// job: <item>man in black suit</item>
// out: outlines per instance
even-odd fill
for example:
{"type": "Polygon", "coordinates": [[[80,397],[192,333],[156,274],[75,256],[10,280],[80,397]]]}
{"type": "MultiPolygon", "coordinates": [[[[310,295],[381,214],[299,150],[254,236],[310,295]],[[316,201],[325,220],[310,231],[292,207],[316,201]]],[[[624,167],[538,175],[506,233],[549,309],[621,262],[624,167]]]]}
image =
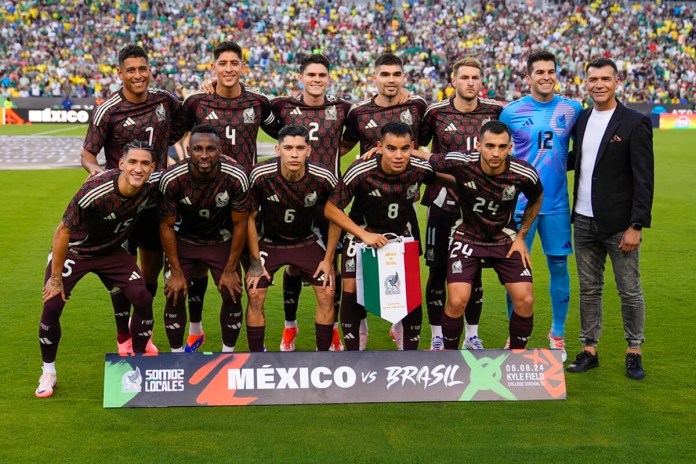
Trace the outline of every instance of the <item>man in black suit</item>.
{"type": "Polygon", "coordinates": [[[639,380],[645,376],[642,365],[641,346],[644,341],[643,333],[645,306],[640,282],[639,257],[642,229],[650,226],[654,181],[654,166],[651,122],[648,117],[626,107],[616,100],[615,93],[618,86],[617,67],[611,59],[599,58],[590,62],[586,69],[586,84],[593,101],[593,107],[582,112],[576,124],[574,204],[573,211],[576,258],[580,288],[581,352],[566,370],[572,372],[583,372],[600,365],[596,348],[602,328],[602,296],[606,255],[610,257],[621,302],[625,337],[628,343],[626,358],[626,376],[639,380]]]}

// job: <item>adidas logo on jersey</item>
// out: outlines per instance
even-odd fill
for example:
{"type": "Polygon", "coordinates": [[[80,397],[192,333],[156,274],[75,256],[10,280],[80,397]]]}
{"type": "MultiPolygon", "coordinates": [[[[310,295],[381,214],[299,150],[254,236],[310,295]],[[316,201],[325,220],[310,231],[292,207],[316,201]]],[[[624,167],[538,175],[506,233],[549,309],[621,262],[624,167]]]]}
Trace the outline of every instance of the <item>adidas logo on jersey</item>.
{"type": "Polygon", "coordinates": [[[280,200],[277,194],[275,194],[268,197],[267,196],[267,201],[276,202],[280,202],[280,200]]]}
{"type": "Polygon", "coordinates": [[[521,274],[520,275],[520,276],[525,277],[531,277],[531,273],[528,268],[525,268],[521,274]]]}
{"type": "Polygon", "coordinates": [[[297,116],[301,116],[302,114],[302,113],[299,107],[295,107],[289,114],[297,116]]]}
{"type": "Polygon", "coordinates": [[[103,218],[105,220],[115,220],[116,218],[116,217],[115,213],[111,213],[103,218]]]}
{"type": "Polygon", "coordinates": [[[534,126],[534,122],[532,118],[530,117],[521,125],[524,127],[534,126]]]}
{"type": "Polygon", "coordinates": [[[192,205],[192,203],[188,196],[180,200],[181,203],[187,205],[192,205]]]}
{"type": "Polygon", "coordinates": [[[377,123],[373,120],[372,119],[365,125],[365,129],[371,129],[376,128],[378,127],[377,123]]]}
{"type": "Polygon", "coordinates": [[[477,189],[476,185],[474,181],[470,181],[466,183],[465,186],[473,190],[477,190],[477,189]]]}
{"type": "Polygon", "coordinates": [[[141,278],[141,277],[138,273],[134,271],[131,275],[129,279],[129,281],[131,281],[136,280],[141,278]]]}
{"type": "Polygon", "coordinates": [[[132,118],[128,117],[126,121],[124,122],[123,127],[126,127],[131,126],[136,124],[136,123],[132,118]]]}
{"type": "Polygon", "coordinates": [[[208,120],[217,120],[220,118],[216,115],[215,111],[211,111],[205,119],[208,120]]]}
{"type": "Polygon", "coordinates": [[[452,123],[450,123],[445,129],[446,132],[457,132],[457,130],[456,126],[452,123]]]}
{"type": "Polygon", "coordinates": [[[381,194],[379,190],[377,189],[374,190],[368,194],[369,196],[380,197],[381,197],[381,194]]]}

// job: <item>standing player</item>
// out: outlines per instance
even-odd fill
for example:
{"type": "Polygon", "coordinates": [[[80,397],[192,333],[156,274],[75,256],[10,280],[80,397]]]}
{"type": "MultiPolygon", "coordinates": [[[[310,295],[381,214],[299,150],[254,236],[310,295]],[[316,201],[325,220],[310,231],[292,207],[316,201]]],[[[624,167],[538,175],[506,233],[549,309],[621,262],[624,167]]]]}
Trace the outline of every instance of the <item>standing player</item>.
{"type": "MultiPolygon", "coordinates": [[[[327,219],[341,227],[347,234],[344,241],[341,272],[343,280],[340,317],[346,350],[360,350],[360,325],[361,313],[357,306],[355,256],[358,251],[356,246],[361,242],[376,248],[384,246],[388,241],[383,234],[390,233],[412,237],[413,229],[412,219],[413,204],[422,183],[431,184],[435,177],[432,168],[420,159],[410,158],[414,145],[412,138],[411,126],[397,122],[390,122],[381,127],[381,140],[376,147],[382,152],[369,160],[359,159],[350,166],[326,205],[325,212],[327,219]],[[342,211],[352,202],[353,206],[350,218],[342,211]]],[[[414,350],[418,348],[422,318],[422,307],[418,306],[402,320],[403,332],[403,349],[414,350]]]]}
{"type": "MultiPolygon", "coordinates": [[[[426,111],[420,130],[419,142],[426,146],[433,139],[432,152],[437,153],[460,152],[470,152],[475,147],[481,126],[489,120],[497,120],[503,107],[495,100],[478,98],[482,83],[482,65],[476,58],[467,57],[454,62],[451,79],[456,92],[453,97],[430,105],[426,111]]],[[[422,203],[428,207],[426,238],[426,263],[429,267],[429,275],[426,287],[426,300],[432,335],[431,350],[443,350],[441,322],[442,312],[444,308],[450,231],[460,215],[457,205],[457,199],[452,190],[437,186],[431,186],[426,189],[422,203]]],[[[483,303],[483,295],[480,274],[473,282],[473,293],[465,312],[466,322],[463,349],[483,349],[482,343],[478,336],[478,324],[483,303]]]]}
{"type": "MultiPolygon", "coordinates": [[[[530,251],[537,229],[540,236],[550,275],[550,290],[553,318],[548,338],[552,349],[562,350],[562,360],[566,361],[565,338],[565,325],[570,297],[570,283],[567,261],[568,255],[572,253],[569,200],[566,174],[569,144],[572,130],[582,109],[580,103],[555,95],[554,90],[557,81],[555,56],[547,51],[534,51],[527,60],[527,79],[531,94],[512,103],[503,110],[500,119],[508,125],[512,133],[514,145],[514,156],[526,161],[537,170],[545,191],[545,201],[537,219],[532,225],[526,239],[530,251]]],[[[518,224],[527,203],[527,198],[521,195],[515,214],[518,224]]],[[[512,303],[508,299],[508,313],[512,314],[512,303]]]]}
{"type": "Polygon", "coordinates": [[[160,185],[161,196],[160,207],[160,232],[169,267],[165,286],[166,304],[164,318],[169,342],[173,352],[184,351],[184,334],[186,323],[186,311],[184,300],[196,265],[202,264],[211,270],[215,282],[222,296],[220,319],[223,341],[222,352],[233,351],[241,328],[242,316],[238,308],[241,304],[241,280],[238,272],[240,256],[246,240],[248,211],[247,204],[248,181],[243,168],[233,160],[220,157],[220,139],[212,125],[202,125],[192,128],[188,149],[190,157],[176,164],[164,173],[160,185]]]}
{"type": "MultiPolygon", "coordinates": [[[[229,157],[239,162],[248,174],[257,161],[257,135],[260,127],[270,131],[276,122],[268,98],[256,90],[246,86],[239,81],[246,68],[241,48],[236,42],[226,41],[217,45],[213,52],[212,72],[215,76],[216,82],[212,92],[201,91],[193,93],[185,99],[182,110],[174,125],[174,138],[180,138],[195,125],[208,124],[213,126],[221,138],[220,143],[221,154],[229,157]]],[[[197,351],[206,340],[202,325],[202,313],[205,294],[208,284],[208,269],[198,268],[194,273],[189,294],[190,327],[186,345],[186,351],[197,351]]],[[[239,300],[235,312],[241,321],[243,309],[239,300]]]]}
{"type": "MultiPolygon", "coordinates": [[[[341,144],[341,155],[346,154],[360,141],[360,152],[364,153],[376,147],[380,139],[380,131],[382,126],[390,122],[400,122],[411,127],[413,146],[418,147],[418,139],[419,125],[427,108],[427,104],[424,99],[418,96],[410,96],[406,101],[402,103],[402,90],[405,83],[405,78],[402,59],[393,54],[387,53],[379,56],[375,63],[375,72],[373,80],[377,88],[377,94],[371,98],[353,105],[348,112],[346,123],[346,127],[341,144]]],[[[366,347],[368,334],[366,311],[362,309],[362,315],[360,335],[361,350],[366,347]]],[[[412,235],[420,240],[420,233],[415,210],[412,206],[408,212],[409,220],[413,229],[412,235]]],[[[398,346],[401,346],[402,333],[399,323],[392,327],[391,333],[398,346]]],[[[354,206],[351,211],[352,219],[356,222],[362,213],[354,206]]],[[[418,194],[413,200],[418,200],[418,194]]]]}
{"type": "Polygon", "coordinates": [[[442,318],[442,329],[445,349],[458,349],[463,327],[463,316],[472,292],[472,284],[481,267],[481,259],[485,259],[492,265],[512,299],[514,307],[509,326],[510,348],[524,348],[532,332],[533,326],[533,293],[531,267],[525,238],[541,207],[543,194],[543,188],[535,171],[528,163],[510,156],[512,150],[511,135],[506,125],[498,121],[490,121],[483,125],[478,143],[479,153],[459,153],[435,154],[429,157],[430,164],[436,171],[453,175],[456,183],[455,190],[462,215],[453,233],[449,254],[447,277],[448,289],[448,298],[442,318]],[[519,231],[515,231],[513,213],[519,193],[524,193],[528,200],[519,231]]]}
{"type": "Polygon", "coordinates": [[[140,270],[127,251],[122,247],[139,215],[148,204],[154,201],[157,186],[151,173],[155,170],[150,145],[137,141],[126,144],[117,168],[87,180],[70,202],[54,235],[52,251],[46,269],[43,293],[43,308],[39,330],[39,339],[43,363],[43,372],[35,393],[38,398],[52,396],[56,381],[55,361],[61,334],[60,316],[73,288],[89,272],[95,272],[109,289],[113,284],[121,288],[135,309],[130,329],[132,336],[132,350],[139,353],[144,352],[153,328],[152,296],[145,286],[140,270]]]}
{"type": "MultiPolygon", "coordinates": [[[[122,88],[95,109],[81,152],[81,163],[91,177],[104,171],[97,162],[97,154],[104,148],[107,169],[117,169],[125,144],[135,140],[145,140],[152,149],[154,169],[166,169],[170,130],[170,119],[178,110],[181,104],[175,96],[163,90],[149,88],[151,70],[146,52],[140,46],[128,45],[118,52],[118,75],[123,84],[122,88]]],[[[129,250],[136,254],[136,247],[140,248],[140,268],[147,287],[154,297],[157,290],[157,279],[163,264],[162,249],[159,241],[157,212],[154,204],[140,216],[129,239],[129,250]]],[[[128,324],[130,316],[130,303],[119,287],[110,288],[115,313],[119,353],[128,353],[131,343],[128,324]]]]}
{"type": "MultiPolygon", "coordinates": [[[[311,149],[309,156],[311,161],[333,172],[336,177],[340,177],[340,159],[339,155],[340,143],[346,117],[351,104],[326,93],[330,84],[330,62],[323,54],[309,54],[302,57],[299,73],[299,81],[302,86],[302,93],[298,95],[273,99],[271,103],[280,127],[290,125],[303,125],[309,129],[309,142],[311,149]]],[[[287,266],[283,276],[283,292],[285,319],[285,326],[281,342],[281,351],[292,351],[298,330],[296,316],[302,285],[302,279],[298,271],[291,266],[287,266]]],[[[328,224],[322,213],[317,222],[323,241],[327,242],[328,224]]],[[[335,323],[331,350],[337,351],[343,350],[337,326],[335,323]]],[[[340,303],[340,278],[337,278],[334,306],[337,315],[340,303]]]]}
{"type": "Polygon", "coordinates": [[[336,186],[338,180],[330,171],[308,160],[311,153],[310,132],[305,126],[291,125],[285,127],[278,133],[278,143],[275,148],[278,158],[269,160],[256,166],[250,174],[250,200],[252,208],[248,223],[250,259],[263,269],[262,274],[250,268],[247,278],[248,289],[247,334],[250,351],[264,351],[265,316],[263,307],[269,285],[274,273],[284,265],[292,265],[313,287],[317,301],[315,321],[316,335],[316,346],[319,351],[327,351],[331,347],[335,320],[334,307],[334,256],[341,230],[335,225],[329,224],[328,243],[324,244],[318,235],[315,226],[316,217],[323,216],[324,205],[336,186]],[[257,226],[261,227],[260,235],[257,226]]]}

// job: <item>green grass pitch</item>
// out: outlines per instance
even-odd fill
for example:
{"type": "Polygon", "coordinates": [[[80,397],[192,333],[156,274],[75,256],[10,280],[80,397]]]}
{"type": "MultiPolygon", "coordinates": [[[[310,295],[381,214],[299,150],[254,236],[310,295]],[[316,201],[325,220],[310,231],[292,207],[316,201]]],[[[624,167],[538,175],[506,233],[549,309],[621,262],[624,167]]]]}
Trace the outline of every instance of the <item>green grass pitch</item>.
{"type": "MultiPolygon", "coordinates": [[[[33,394],[42,367],[37,339],[43,274],[53,232],[67,203],[86,175],[81,169],[38,171],[0,171],[3,226],[0,230],[0,311],[4,325],[0,363],[0,462],[8,462],[236,462],[471,462],[692,463],[696,457],[696,382],[691,371],[694,334],[694,283],[696,224],[692,210],[696,178],[691,172],[696,132],[655,131],[656,191],[653,228],[645,230],[642,252],[642,275],[647,308],[645,356],[646,379],[639,382],[625,378],[623,365],[624,343],[618,301],[611,273],[607,274],[604,333],[599,348],[602,366],[585,374],[567,376],[567,401],[534,402],[381,404],[106,410],[102,408],[104,352],[115,351],[114,323],[108,296],[95,276],[88,276],[76,288],[62,316],[63,335],[57,362],[59,383],[53,398],[39,401],[33,394]]],[[[480,331],[486,347],[501,347],[508,333],[503,292],[491,270],[484,272],[485,302],[480,331]]],[[[545,346],[550,319],[547,272],[537,243],[533,256],[536,283],[535,330],[529,346],[545,346]]],[[[267,347],[277,351],[282,323],[280,287],[273,287],[267,305],[267,347]]],[[[212,284],[206,298],[204,324],[209,337],[206,349],[219,350],[220,338],[217,314],[220,300],[212,284]]],[[[306,288],[301,297],[299,350],[313,350],[312,296],[306,288]]],[[[570,358],[580,349],[577,339],[579,321],[575,261],[571,258],[572,298],[567,330],[570,358]]],[[[393,349],[386,323],[371,318],[370,348],[393,349]]],[[[164,350],[167,345],[161,322],[163,301],[161,290],[155,302],[155,342],[164,350]]],[[[426,346],[430,328],[424,324],[422,347],[426,346]]],[[[237,347],[247,349],[244,332],[237,347]]]]}

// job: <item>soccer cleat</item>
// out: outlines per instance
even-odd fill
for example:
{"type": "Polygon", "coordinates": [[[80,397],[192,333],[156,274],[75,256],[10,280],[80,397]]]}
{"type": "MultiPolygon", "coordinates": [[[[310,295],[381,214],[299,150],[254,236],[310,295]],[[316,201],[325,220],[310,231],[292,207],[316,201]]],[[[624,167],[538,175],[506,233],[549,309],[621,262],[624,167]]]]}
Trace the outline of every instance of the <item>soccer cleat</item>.
{"type": "Polygon", "coordinates": [[[369,333],[368,331],[362,331],[362,329],[359,333],[359,350],[364,352],[367,346],[367,345],[369,333]]]}
{"type": "Polygon", "coordinates": [[[133,354],[132,338],[130,338],[122,343],[118,343],[118,339],[117,341],[117,345],[118,353],[120,356],[128,356],[133,354]]]}
{"type": "Polygon", "coordinates": [[[401,322],[397,322],[397,323],[392,325],[390,329],[390,335],[392,339],[395,343],[398,350],[403,350],[403,326],[401,322]]]}
{"type": "Polygon", "coordinates": [[[567,358],[567,354],[565,344],[565,338],[561,337],[555,337],[549,332],[548,337],[551,349],[561,350],[561,354],[562,362],[566,362],[567,358]]]}
{"type": "Polygon", "coordinates": [[[641,354],[637,353],[627,353],[625,358],[626,372],[626,376],[633,379],[638,380],[642,379],[646,376],[642,366],[642,358],[641,354]]]}
{"type": "Polygon", "coordinates": [[[295,351],[295,339],[297,335],[298,331],[298,327],[292,327],[290,328],[286,327],[284,329],[280,346],[280,350],[285,352],[290,351],[295,351]]]}
{"type": "Polygon", "coordinates": [[[466,350],[483,350],[484,348],[483,343],[482,345],[482,340],[477,337],[478,336],[475,336],[471,337],[466,337],[463,343],[462,348],[466,350]]]}
{"type": "Polygon", "coordinates": [[[333,328],[333,336],[331,344],[329,348],[329,351],[344,351],[344,347],[341,341],[341,337],[337,328],[333,328]]]}
{"type": "Polygon", "coordinates": [[[148,355],[157,355],[158,353],[158,349],[154,344],[152,341],[152,335],[148,340],[147,345],[146,343],[145,354],[148,355]]]}
{"type": "Polygon", "coordinates": [[[189,335],[187,339],[184,351],[187,352],[197,352],[205,342],[205,333],[202,333],[198,335],[189,335]]]}
{"type": "Polygon", "coordinates": [[[592,354],[588,351],[582,350],[576,357],[572,363],[568,365],[566,369],[568,372],[579,373],[585,372],[591,368],[595,368],[599,366],[598,354],[592,354]]]}
{"type": "Polygon", "coordinates": [[[442,336],[433,336],[431,340],[431,345],[430,350],[433,351],[440,351],[444,350],[444,340],[442,336]]]}
{"type": "Polygon", "coordinates": [[[53,395],[54,389],[57,383],[57,378],[55,373],[43,373],[39,380],[39,384],[35,392],[35,396],[39,398],[47,398],[53,395]]]}

